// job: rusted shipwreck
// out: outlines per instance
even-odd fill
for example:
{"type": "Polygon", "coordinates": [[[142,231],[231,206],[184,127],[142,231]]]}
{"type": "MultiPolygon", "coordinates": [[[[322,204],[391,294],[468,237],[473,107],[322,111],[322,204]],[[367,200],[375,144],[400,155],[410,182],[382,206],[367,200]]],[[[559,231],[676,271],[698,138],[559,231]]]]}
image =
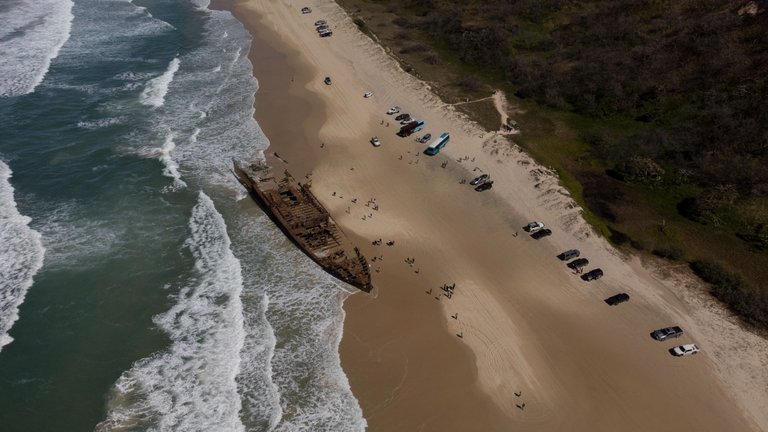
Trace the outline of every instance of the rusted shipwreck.
{"type": "Polygon", "coordinates": [[[250,195],[275,223],[302,251],[331,275],[365,292],[370,292],[372,288],[370,271],[367,261],[357,248],[352,246],[350,241],[311,191],[310,185],[298,183],[286,170],[280,180],[271,175],[268,167],[255,164],[243,167],[235,161],[233,172],[238,181],[247,189],[250,195]]]}

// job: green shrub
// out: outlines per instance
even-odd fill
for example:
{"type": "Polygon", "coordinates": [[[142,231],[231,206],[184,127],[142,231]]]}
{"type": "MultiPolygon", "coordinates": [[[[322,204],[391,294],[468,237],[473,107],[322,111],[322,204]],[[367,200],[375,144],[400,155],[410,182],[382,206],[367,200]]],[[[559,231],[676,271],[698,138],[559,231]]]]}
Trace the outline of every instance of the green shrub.
{"type": "Polygon", "coordinates": [[[653,254],[662,258],[673,260],[677,261],[683,258],[685,254],[684,250],[673,246],[669,247],[663,247],[657,248],[652,251],[653,254]]]}
{"type": "Polygon", "coordinates": [[[703,280],[711,284],[710,292],[719,300],[726,304],[731,310],[753,325],[768,327],[768,293],[752,289],[741,276],[726,269],[718,263],[706,260],[698,260],[690,263],[691,269],[703,280]]]}

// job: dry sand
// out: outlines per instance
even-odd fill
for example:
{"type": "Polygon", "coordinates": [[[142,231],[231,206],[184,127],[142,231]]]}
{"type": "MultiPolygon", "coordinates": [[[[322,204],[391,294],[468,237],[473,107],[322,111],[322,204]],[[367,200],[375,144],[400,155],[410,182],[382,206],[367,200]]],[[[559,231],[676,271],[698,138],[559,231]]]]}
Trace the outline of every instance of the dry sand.
{"type": "Polygon", "coordinates": [[[552,171],[541,167],[498,135],[485,132],[430,93],[428,85],[403,72],[384,50],[360,33],[344,12],[333,1],[245,0],[236,2],[233,9],[256,37],[251,59],[260,84],[255,116],[271,141],[269,162],[278,169],[288,168],[297,178],[311,172],[315,193],[368,257],[384,256],[372,264],[376,296],[358,294],[348,299],[341,361],[372,431],[457,431],[480,430],[573,431],[768,431],[768,345],[765,340],[739,329],[734,320],[702,292],[702,287],[683,275],[622,256],[592,232],[552,171]],[[395,135],[395,120],[383,113],[393,104],[427,121],[426,133],[451,132],[452,140],[436,158],[420,154],[425,146],[395,135]],[[607,275],[597,282],[583,282],[554,257],[559,251],[576,247],[607,275]],[[648,335],[654,328],[680,324],[687,333],[675,342],[654,342],[648,335]],[[543,220],[555,233],[537,242],[520,229],[528,220],[543,220]],[[489,173],[495,181],[492,191],[478,193],[460,182],[482,172],[489,173]],[[688,358],[675,358],[666,351],[677,343],[697,342],[704,352],[688,358]],[[620,291],[632,295],[631,302],[610,308],[601,300],[620,291]],[[312,23],[320,18],[328,21],[335,35],[319,39],[312,23]],[[449,300],[438,287],[446,283],[456,283],[455,295],[449,300]],[[372,246],[372,239],[395,240],[395,246],[372,246]],[[374,148],[367,142],[373,134],[381,137],[382,147],[374,148]],[[312,6],[314,13],[301,15],[302,6],[312,6]],[[322,84],[323,76],[332,76],[332,86],[322,84]],[[375,196],[378,211],[365,203],[375,196]],[[376,94],[368,100],[361,95],[369,89],[376,94]],[[413,267],[403,260],[415,257],[413,267]]]}

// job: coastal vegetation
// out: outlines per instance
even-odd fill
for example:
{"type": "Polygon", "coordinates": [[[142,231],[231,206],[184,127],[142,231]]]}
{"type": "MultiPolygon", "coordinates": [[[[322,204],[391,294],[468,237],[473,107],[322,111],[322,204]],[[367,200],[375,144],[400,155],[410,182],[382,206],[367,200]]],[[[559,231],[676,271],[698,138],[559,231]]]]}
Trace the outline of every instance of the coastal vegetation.
{"type": "MultiPolygon", "coordinates": [[[[587,220],[617,246],[647,252],[672,261],[687,262],[693,271],[711,285],[713,295],[751,323],[768,327],[768,110],[764,102],[768,95],[768,4],[761,1],[693,0],[679,1],[515,0],[339,0],[362,30],[387,47],[408,72],[428,81],[448,103],[484,97],[494,88],[503,89],[517,109],[513,116],[523,132],[514,140],[541,162],[556,169],[563,184],[584,208],[587,220]]],[[[491,131],[501,124],[489,101],[457,105],[491,131]]]]}

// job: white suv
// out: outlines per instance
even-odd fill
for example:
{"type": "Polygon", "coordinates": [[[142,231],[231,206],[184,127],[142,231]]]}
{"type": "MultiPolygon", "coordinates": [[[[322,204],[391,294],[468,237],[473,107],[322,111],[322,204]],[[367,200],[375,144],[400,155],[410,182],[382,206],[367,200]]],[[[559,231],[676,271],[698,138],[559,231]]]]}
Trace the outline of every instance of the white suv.
{"type": "Polygon", "coordinates": [[[672,348],[672,354],[676,356],[686,356],[698,353],[701,350],[694,344],[685,344],[672,348]]]}

